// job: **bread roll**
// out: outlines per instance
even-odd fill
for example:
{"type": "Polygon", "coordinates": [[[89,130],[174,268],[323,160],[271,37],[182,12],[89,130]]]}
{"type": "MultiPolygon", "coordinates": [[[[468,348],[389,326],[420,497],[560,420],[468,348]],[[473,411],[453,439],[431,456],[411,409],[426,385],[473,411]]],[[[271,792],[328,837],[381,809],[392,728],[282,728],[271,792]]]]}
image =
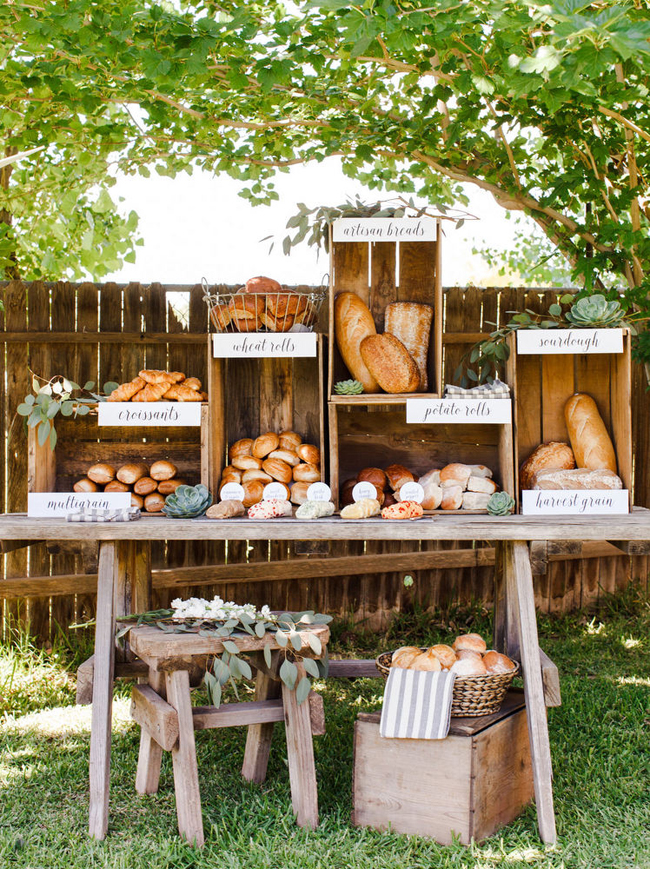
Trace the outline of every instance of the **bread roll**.
{"type": "Polygon", "coordinates": [[[406,669],[412,661],[422,653],[420,648],[412,646],[408,646],[402,647],[393,652],[391,659],[391,667],[397,667],[406,669]]]}
{"type": "Polygon", "coordinates": [[[236,294],[232,296],[228,305],[228,309],[233,325],[241,332],[257,331],[260,327],[261,323],[261,316],[265,309],[265,300],[261,295],[255,294],[236,294]]]}
{"type": "Polygon", "coordinates": [[[467,486],[471,472],[470,466],[456,462],[447,465],[440,471],[440,484],[443,488],[447,485],[459,485],[464,491],[467,486]]]}
{"type": "Polygon", "coordinates": [[[393,394],[412,393],[418,390],[420,382],[420,375],[417,365],[402,342],[389,333],[381,335],[370,335],[362,340],[360,346],[361,357],[371,375],[385,392],[393,394]]]}
{"type": "Polygon", "coordinates": [[[414,475],[406,468],[402,465],[398,464],[390,464],[385,470],[386,477],[391,488],[395,491],[399,490],[405,483],[414,481],[415,479],[414,475]]]}
{"type": "Polygon", "coordinates": [[[247,508],[262,500],[265,483],[259,480],[252,480],[243,484],[244,493],[243,502],[244,506],[247,508]]]}
{"type": "Polygon", "coordinates": [[[484,477],[491,478],[493,474],[492,470],[488,467],[484,465],[478,464],[471,464],[467,466],[471,469],[471,477],[484,477]]]}
{"type": "Polygon", "coordinates": [[[253,442],[251,450],[253,456],[260,458],[264,458],[279,447],[279,439],[278,435],[272,432],[268,432],[261,435],[253,442]]]}
{"type": "Polygon", "coordinates": [[[425,488],[430,484],[440,485],[440,469],[431,469],[422,476],[417,479],[418,483],[425,488]]]}
{"type": "Polygon", "coordinates": [[[311,444],[300,444],[296,451],[299,458],[306,463],[315,464],[320,464],[320,452],[319,448],[311,444]]]}
{"type": "Polygon", "coordinates": [[[243,480],[243,474],[248,473],[259,473],[263,474],[265,472],[254,470],[244,472],[240,472],[237,474],[232,473],[222,475],[219,483],[219,487],[220,491],[223,486],[231,483],[235,483],[240,484],[243,480]]]}
{"type": "Polygon", "coordinates": [[[177,467],[171,462],[164,460],[160,460],[153,463],[149,471],[149,476],[158,482],[171,479],[177,475],[177,467]]]}
{"type": "Polygon", "coordinates": [[[361,470],[357,476],[357,482],[369,482],[383,490],[387,484],[387,477],[384,471],[379,468],[372,467],[368,467],[361,470]]]}
{"type": "Polygon", "coordinates": [[[260,469],[263,464],[263,460],[250,455],[236,455],[231,460],[231,464],[236,468],[242,471],[252,469],[260,469]]]}
{"type": "Polygon", "coordinates": [[[143,509],[144,503],[144,498],[140,495],[131,492],[131,506],[139,509],[143,509]]]}
{"type": "Polygon", "coordinates": [[[144,476],[135,482],[133,489],[134,492],[139,495],[145,496],[158,490],[158,482],[150,476],[144,476]]]}
{"type": "Polygon", "coordinates": [[[146,495],[144,499],[144,508],[147,513],[157,513],[161,511],[165,503],[165,497],[157,492],[146,495]]]}
{"type": "Polygon", "coordinates": [[[292,473],[292,467],[280,459],[274,459],[268,458],[262,462],[262,469],[273,478],[273,479],[286,484],[291,482],[293,478],[292,473]]]}
{"type": "Polygon", "coordinates": [[[533,452],[522,464],[519,471],[520,489],[530,489],[532,485],[532,477],[538,471],[545,468],[562,469],[571,469],[575,467],[575,459],[572,451],[568,444],[561,442],[548,442],[540,445],[533,452]]]}
{"type": "Polygon", "coordinates": [[[441,486],[431,483],[423,487],[424,491],[424,496],[421,503],[424,510],[434,510],[440,507],[444,491],[441,486]]]}
{"type": "Polygon", "coordinates": [[[298,447],[302,442],[302,437],[293,431],[287,430],[279,433],[279,447],[282,449],[287,449],[292,451],[296,451],[298,447]]]}
{"type": "Polygon", "coordinates": [[[434,310],[432,306],[411,302],[396,302],[386,306],[384,331],[396,337],[405,347],[417,365],[419,376],[419,391],[428,391],[428,374],[427,367],[430,333],[434,310]]]}
{"type": "Polygon", "coordinates": [[[264,276],[257,276],[247,280],[244,288],[242,289],[247,293],[260,293],[264,294],[269,293],[277,293],[282,290],[282,286],[277,280],[264,276]]]}
{"type": "Polygon", "coordinates": [[[502,674],[507,673],[514,669],[516,666],[510,658],[493,650],[489,650],[483,657],[483,662],[489,674],[502,674]]]}
{"type": "Polygon", "coordinates": [[[485,493],[489,495],[493,494],[497,489],[496,483],[491,479],[487,477],[470,475],[467,484],[467,492],[485,493]]]}
{"type": "Polygon", "coordinates": [[[267,457],[273,459],[278,459],[293,467],[296,466],[301,462],[296,452],[286,449],[274,449],[267,457]]]}
{"type": "MultiPolygon", "coordinates": [[[[247,482],[250,480],[260,480],[266,484],[272,482],[273,478],[263,470],[259,469],[248,469],[242,473],[240,480],[229,480],[232,482],[247,482]]],[[[225,479],[222,476],[222,481],[225,479]]]]}
{"type": "Polygon", "coordinates": [[[342,292],[336,296],[334,304],[334,321],[336,342],[343,361],[354,379],[362,383],[365,393],[375,393],[379,391],[379,385],[368,369],[366,364],[362,357],[360,347],[362,341],[368,337],[376,335],[376,327],[371,313],[362,300],[354,292],[342,292]]]}
{"type": "Polygon", "coordinates": [[[112,481],[115,477],[116,472],[114,467],[112,465],[105,463],[96,463],[89,468],[87,472],[87,478],[98,484],[103,485],[112,481]]]}
{"type": "Polygon", "coordinates": [[[578,468],[599,469],[607,469],[616,474],[617,467],[615,451],[605,425],[600,415],[595,401],[591,396],[579,393],[572,396],[565,405],[565,417],[569,438],[578,468]]]}
{"type": "Polygon", "coordinates": [[[340,512],[341,519],[359,519],[368,518],[379,514],[380,510],[380,504],[378,500],[369,498],[364,498],[343,508],[340,512]]]}
{"type": "Polygon", "coordinates": [[[409,665],[408,669],[423,671],[440,671],[442,668],[441,661],[430,649],[414,658],[409,665]]]}
{"type": "Polygon", "coordinates": [[[130,463],[122,466],[118,469],[116,474],[117,480],[128,485],[132,485],[142,477],[149,475],[149,467],[143,463],[130,463]]]}
{"type": "Polygon", "coordinates": [[[95,492],[99,491],[99,485],[92,480],[86,477],[81,479],[77,481],[73,484],[73,491],[78,493],[87,492],[95,492]]]}
{"type": "Polygon", "coordinates": [[[471,492],[467,491],[463,493],[461,509],[468,510],[485,510],[492,495],[481,492],[471,492]]]}
{"type": "Polygon", "coordinates": [[[591,470],[585,468],[569,469],[543,469],[535,473],[532,478],[531,488],[536,490],[589,489],[623,489],[622,479],[610,470],[606,469],[591,470]]]}
{"type": "Polygon", "coordinates": [[[290,498],[291,502],[296,505],[301,505],[308,500],[307,491],[311,484],[310,482],[304,481],[297,482],[294,482],[291,487],[290,498]]]}
{"type": "Polygon", "coordinates": [[[396,493],[386,492],[388,493],[383,493],[383,501],[380,500],[380,504],[385,507],[388,507],[399,502],[395,496],[396,493]]]}
{"type": "Polygon", "coordinates": [[[450,672],[456,673],[459,676],[466,676],[487,675],[487,668],[480,657],[474,658],[466,658],[457,660],[450,669],[450,672]]]}
{"type": "Polygon", "coordinates": [[[469,634],[457,636],[452,645],[454,650],[457,652],[464,649],[483,654],[487,648],[486,643],[480,635],[475,633],[467,633],[469,634]]]}
{"type": "Polygon", "coordinates": [[[187,481],[181,478],[175,478],[158,482],[158,492],[165,496],[174,492],[181,485],[187,485],[187,481]]]}
{"type": "Polygon", "coordinates": [[[457,659],[457,656],[452,647],[446,644],[437,644],[430,648],[429,651],[438,657],[444,670],[449,669],[457,659]]]}
{"type": "Polygon", "coordinates": [[[293,478],[295,481],[318,482],[321,478],[321,474],[319,466],[314,464],[304,463],[305,464],[300,464],[293,468],[293,478]]]}
{"type": "Polygon", "coordinates": [[[238,480],[239,482],[243,473],[241,469],[236,468],[232,465],[228,465],[224,467],[222,473],[222,477],[228,475],[233,475],[238,476],[238,480]]]}
{"type": "Polygon", "coordinates": [[[252,447],[254,442],[252,438],[242,438],[233,443],[230,447],[228,453],[229,459],[231,462],[234,457],[245,455],[252,455],[252,447]]]}
{"type": "Polygon", "coordinates": [[[457,649],[456,654],[458,659],[464,659],[468,658],[475,659],[481,659],[482,655],[478,652],[468,649],[457,649]]]}
{"type": "Polygon", "coordinates": [[[224,332],[230,324],[231,320],[230,312],[229,312],[227,304],[222,304],[220,305],[215,305],[211,307],[210,314],[217,332],[224,332]]]}
{"type": "Polygon", "coordinates": [[[459,485],[450,485],[442,488],[442,496],[440,506],[443,510],[455,510],[460,509],[463,501],[463,488],[459,485]]]}
{"type": "Polygon", "coordinates": [[[245,514],[246,510],[244,505],[241,501],[228,499],[210,506],[205,514],[208,519],[224,519],[245,514]]]}
{"type": "Polygon", "coordinates": [[[118,480],[114,480],[105,485],[104,490],[106,492],[126,492],[130,491],[129,485],[118,480]]]}

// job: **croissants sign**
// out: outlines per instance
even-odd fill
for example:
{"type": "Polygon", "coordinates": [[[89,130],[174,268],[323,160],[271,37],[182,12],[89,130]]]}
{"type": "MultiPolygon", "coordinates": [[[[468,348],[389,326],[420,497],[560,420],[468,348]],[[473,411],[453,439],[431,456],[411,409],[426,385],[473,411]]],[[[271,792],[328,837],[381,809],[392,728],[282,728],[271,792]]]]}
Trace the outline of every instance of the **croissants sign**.
{"type": "Polygon", "coordinates": [[[139,426],[158,427],[181,426],[201,426],[201,402],[172,402],[158,401],[133,403],[129,402],[100,402],[98,406],[98,426],[139,426]]]}

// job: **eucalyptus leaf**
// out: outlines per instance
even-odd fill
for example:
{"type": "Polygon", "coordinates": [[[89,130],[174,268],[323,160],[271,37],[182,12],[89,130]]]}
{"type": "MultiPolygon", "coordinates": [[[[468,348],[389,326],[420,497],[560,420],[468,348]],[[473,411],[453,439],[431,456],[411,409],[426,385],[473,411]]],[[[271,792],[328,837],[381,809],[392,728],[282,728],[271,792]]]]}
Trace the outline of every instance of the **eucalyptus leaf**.
{"type": "Polygon", "coordinates": [[[288,635],[282,631],[278,629],[275,634],[276,641],[280,647],[285,648],[288,643],[288,635]]]}
{"type": "Polygon", "coordinates": [[[304,676],[299,680],[296,690],[296,700],[299,705],[303,703],[308,697],[311,690],[311,683],[308,677],[304,676]]]}
{"type": "Polygon", "coordinates": [[[282,664],[279,671],[279,675],[281,679],[287,686],[291,690],[293,690],[297,679],[298,673],[296,665],[288,659],[285,659],[282,664]]]}
{"type": "Polygon", "coordinates": [[[306,635],[309,645],[313,651],[316,655],[320,655],[322,652],[322,645],[320,639],[314,634],[310,633],[306,635]]]}
{"type": "Polygon", "coordinates": [[[263,654],[265,663],[268,668],[271,668],[272,664],[272,654],[271,649],[269,644],[265,644],[263,648],[263,654]]]}
{"type": "Polygon", "coordinates": [[[302,661],[303,666],[308,674],[315,678],[319,678],[319,668],[317,663],[315,659],[309,658],[304,658],[302,661]]]}
{"type": "Polygon", "coordinates": [[[256,636],[260,639],[264,637],[266,632],[266,628],[264,622],[257,621],[255,625],[255,632],[256,636]]]}
{"type": "Polygon", "coordinates": [[[302,648],[302,638],[299,632],[295,631],[291,631],[289,634],[289,639],[293,647],[296,651],[300,651],[302,648]]]}
{"type": "Polygon", "coordinates": [[[233,642],[228,640],[223,640],[223,646],[230,654],[234,656],[238,655],[240,650],[237,645],[233,642]]]}
{"type": "Polygon", "coordinates": [[[244,679],[252,680],[252,670],[248,662],[244,659],[238,659],[238,664],[239,670],[244,679]]]}

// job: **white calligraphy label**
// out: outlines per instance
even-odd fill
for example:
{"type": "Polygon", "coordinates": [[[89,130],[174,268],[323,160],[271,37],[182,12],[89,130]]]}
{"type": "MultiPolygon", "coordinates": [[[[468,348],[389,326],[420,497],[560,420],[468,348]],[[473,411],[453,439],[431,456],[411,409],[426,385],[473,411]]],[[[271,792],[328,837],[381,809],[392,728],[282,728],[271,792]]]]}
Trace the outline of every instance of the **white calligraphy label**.
{"type": "Polygon", "coordinates": [[[377,490],[373,483],[362,481],[355,485],[352,490],[352,499],[356,502],[364,498],[368,498],[377,499],[377,490]]]}
{"type": "Polygon", "coordinates": [[[331,499],[331,489],[327,484],[320,482],[310,484],[307,490],[307,500],[329,502],[331,499]]]}
{"type": "Polygon", "coordinates": [[[64,518],[70,513],[79,512],[82,506],[86,509],[113,510],[128,509],[131,505],[131,492],[96,492],[74,493],[66,492],[64,493],[28,493],[28,516],[36,518],[64,518]]]}
{"type": "Polygon", "coordinates": [[[406,423],[427,423],[465,424],[469,423],[496,424],[512,423],[512,399],[478,399],[458,398],[454,397],[438,399],[406,399],[406,423]]]}
{"type": "Polygon", "coordinates": [[[171,402],[159,401],[157,402],[100,402],[98,406],[98,426],[134,427],[138,426],[157,427],[180,426],[201,426],[201,402],[171,402]]]}
{"type": "Polygon", "coordinates": [[[220,489],[220,500],[232,500],[243,501],[244,497],[244,489],[239,483],[227,483],[220,489]]]}
{"type": "Polygon", "coordinates": [[[313,332],[298,332],[294,333],[231,333],[213,334],[213,357],[218,358],[276,358],[315,357],[317,353],[317,334],[313,332]]]}
{"type": "Polygon", "coordinates": [[[422,502],[424,498],[424,489],[418,482],[408,482],[401,487],[399,491],[400,497],[400,501],[414,501],[418,503],[422,502]]]}
{"type": "Polygon", "coordinates": [[[263,500],[287,500],[287,490],[284,484],[277,482],[266,484],[263,491],[263,500]]]}
{"type": "Polygon", "coordinates": [[[517,352],[522,355],[539,354],[580,354],[623,353],[623,328],[604,328],[596,329],[582,328],[580,329],[523,329],[517,330],[517,352]]]}
{"type": "Polygon", "coordinates": [[[403,241],[435,241],[437,237],[437,222],[434,218],[424,217],[420,218],[339,218],[333,222],[333,238],[334,242],[403,241]]]}
{"type": "Polygon", "coordinates": [[[609,490],[600,489],[596,490],[522,490],[522,515],[570,515],[625,514],[629,513],[629,491],[623,489],[609,490]]]}

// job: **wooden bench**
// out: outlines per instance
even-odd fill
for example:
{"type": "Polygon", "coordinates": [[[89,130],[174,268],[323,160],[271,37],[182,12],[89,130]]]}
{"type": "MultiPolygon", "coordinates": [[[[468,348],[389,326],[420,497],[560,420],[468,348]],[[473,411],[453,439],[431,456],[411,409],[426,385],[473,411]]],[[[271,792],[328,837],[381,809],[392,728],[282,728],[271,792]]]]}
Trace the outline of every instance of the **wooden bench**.
{"type": "MultiPolygon", "coordinates": [[[[179,832],[189,842],[201,847],[204,841],[194,730],[247,725],[248,729],[242,772],[244,779],[259,783],[265,780],[274,722],[285,721],[289,774],[293,808],[299,826],[314,828],[318,825],[318,801],[312,735],[324,732],[324,717],[321,697],[312,691],[307,701],[299,705],[295,694],[277,677],[281,649],[271,632],[261,639],[249,636],[236,639],[237,645],[256,669],[255,701],[193,708],[190,695],[191,677],[204,670],[211,657],[224,651],[222,639],[191,633],[167,633],[156,627],[143,626],[132,629],[129,636],[131,649],[148,667],[148,681],[133,688],[131,715],[142,728],[135,789],[142,794],[157,793],[163,751],[171,751],[179,832]],[[272,666],[265,666],[262,650],[266,644],[272,649],[272,666]]],[[[309,632],[318,636],[325,651],[330,629],[324,625],[314,625],[309,632]]],[[[300,679],[304,674],[304,667],[297,662],[300,679]]]]}

